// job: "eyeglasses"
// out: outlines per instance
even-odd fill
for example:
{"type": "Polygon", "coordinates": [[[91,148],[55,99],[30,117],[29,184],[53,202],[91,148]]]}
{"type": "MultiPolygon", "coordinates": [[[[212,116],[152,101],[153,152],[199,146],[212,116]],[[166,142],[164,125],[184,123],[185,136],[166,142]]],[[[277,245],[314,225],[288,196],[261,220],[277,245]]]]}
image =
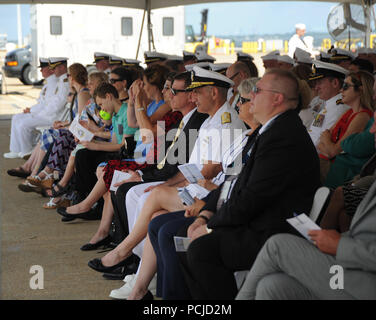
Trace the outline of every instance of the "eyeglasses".
{"type": "Polygon", "coordinates": [[[165,84],[163,87],[164,90],[169,90],[171,87],[170,86],[165,84]]]}
{"type": "Polygon", "coordinates": [[[342,88],[345,92],[347,90],[351,87],[357,87],[354,85],[352,85],[348,83],[344,82],[342,88]]]}
{"type": "Polygon", "coordinates": [[[240,96],[239,100],[239,104],[242,105],[243,104],[251,101],[251,99],[245,98],[240,96]]]}
{"type": "Polygon", "coordinates": [[[257,94],[261,92],[262,91],[266,91],[282,94],[285,98],[287,100],[298,100],[297,96],[296,98],[289,98],[285,96],[285,94],[279,91],[274,90],[270,89],[263,89],[256,86],[255,85],[252,89],[252,92],[255,94],[257,94]]]}
{"type": "Polygon", "coordinates": [[[231,80],[233,80],[239,73],[240,72],[236,72],[235,74],[228,78],[231,80]]]}
{"type": "Polygon", "coordinates": [[[188,91],[184,89],[184,90],[179,89],[175,89],[171,87],[170,90],[173,96],[175,96],[178,94],[176,93],[183,92],[188,92],[188,91]]]}
{"type": "Polygon", "coordinates": [[[109,83],[112,84],[117,83],[115,82],[123,81],[123,79],[109,79],[109,83]]]}

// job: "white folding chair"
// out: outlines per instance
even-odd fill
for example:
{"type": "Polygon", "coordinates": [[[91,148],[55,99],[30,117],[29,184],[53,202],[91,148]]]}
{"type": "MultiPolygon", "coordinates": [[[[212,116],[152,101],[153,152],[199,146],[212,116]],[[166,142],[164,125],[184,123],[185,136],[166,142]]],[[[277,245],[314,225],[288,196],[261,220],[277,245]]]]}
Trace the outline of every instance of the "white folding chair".
{"type": "Polygon", "coordinates": [[[312,221],[316,222],[323,207],[330,193],[330,189],[326,187],[320,187],[316,192],[314,198],[312,207],[310,212],[309,217],[312,221]]]}

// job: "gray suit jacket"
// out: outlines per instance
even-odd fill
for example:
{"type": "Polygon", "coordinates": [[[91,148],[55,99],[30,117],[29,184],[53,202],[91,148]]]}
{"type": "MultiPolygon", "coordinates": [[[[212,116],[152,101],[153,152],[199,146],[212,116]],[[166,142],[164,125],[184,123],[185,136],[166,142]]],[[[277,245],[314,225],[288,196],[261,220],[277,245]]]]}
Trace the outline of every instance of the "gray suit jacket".
{"type": "Polygon", "coordinates": [[[349,231],[342,234],[337,250],[336,258],[336,262],[344,268],[345,275],[344,288],[347,292],[355,297],[362,299],[376,299],[376,182],[373,184],[365,197],[358,207],[351,224],[349,231]]]}

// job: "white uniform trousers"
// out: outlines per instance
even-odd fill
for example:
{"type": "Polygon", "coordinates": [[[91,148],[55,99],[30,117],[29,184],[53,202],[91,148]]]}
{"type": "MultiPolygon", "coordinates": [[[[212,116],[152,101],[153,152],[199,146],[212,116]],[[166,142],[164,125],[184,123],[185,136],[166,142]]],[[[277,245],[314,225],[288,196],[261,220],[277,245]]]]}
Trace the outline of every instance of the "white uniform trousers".
{"type": "Polygon", "coordinates": [[[22,152],[22,153],[26,154],[32,151],[33,147],[33,137],[35,128],[39,126],[50,126],[52,121],[27,113],[28,114],[20,113],[22,114],[17,114],[12,117],[11,126],[10,149],[11,152],[18,153],[22,152]]]}
{"type": "MultiPolygon", "coordinates": [[[[129,232],[131,232],[141,211],[146,200],[150,193],[150,192],[145,193],[144,190],[149,187],[163,183],[163,181],[158,182],[153,182],[140,184],[133,187],[127,192],[125,201],[127,213],[128,221],[129,232]]],[[[137,255],[141,258],[143,250],[144,243],[144,239],[133,249],[133,253],[137,255]]]]}

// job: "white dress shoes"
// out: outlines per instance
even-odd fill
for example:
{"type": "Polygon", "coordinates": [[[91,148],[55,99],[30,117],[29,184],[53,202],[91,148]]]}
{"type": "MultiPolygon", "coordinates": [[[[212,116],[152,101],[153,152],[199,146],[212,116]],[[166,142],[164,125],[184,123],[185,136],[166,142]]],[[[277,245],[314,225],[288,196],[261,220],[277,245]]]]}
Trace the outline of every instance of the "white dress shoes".
{"type": "MultiPolygon", "coordinates": [[[[130,294],[131,293],[136,282],[137,277],[135,273],[131,275],[127,275],[123,280],[125,283],[121,288],[112,290],[109,296],[112,298],[116,299],[120,299],[124,300],[127,299],[130,294]]],[[[154,296],[156,293],[156,276],[154,276],[154,277],[150,283],[148,288],[154,296]]]]}
{"type": "Polygon", "coordinates": [[[20,158],[19,153],[11,152],[3,154],[4,158],[11,159],[20,158]]]}

